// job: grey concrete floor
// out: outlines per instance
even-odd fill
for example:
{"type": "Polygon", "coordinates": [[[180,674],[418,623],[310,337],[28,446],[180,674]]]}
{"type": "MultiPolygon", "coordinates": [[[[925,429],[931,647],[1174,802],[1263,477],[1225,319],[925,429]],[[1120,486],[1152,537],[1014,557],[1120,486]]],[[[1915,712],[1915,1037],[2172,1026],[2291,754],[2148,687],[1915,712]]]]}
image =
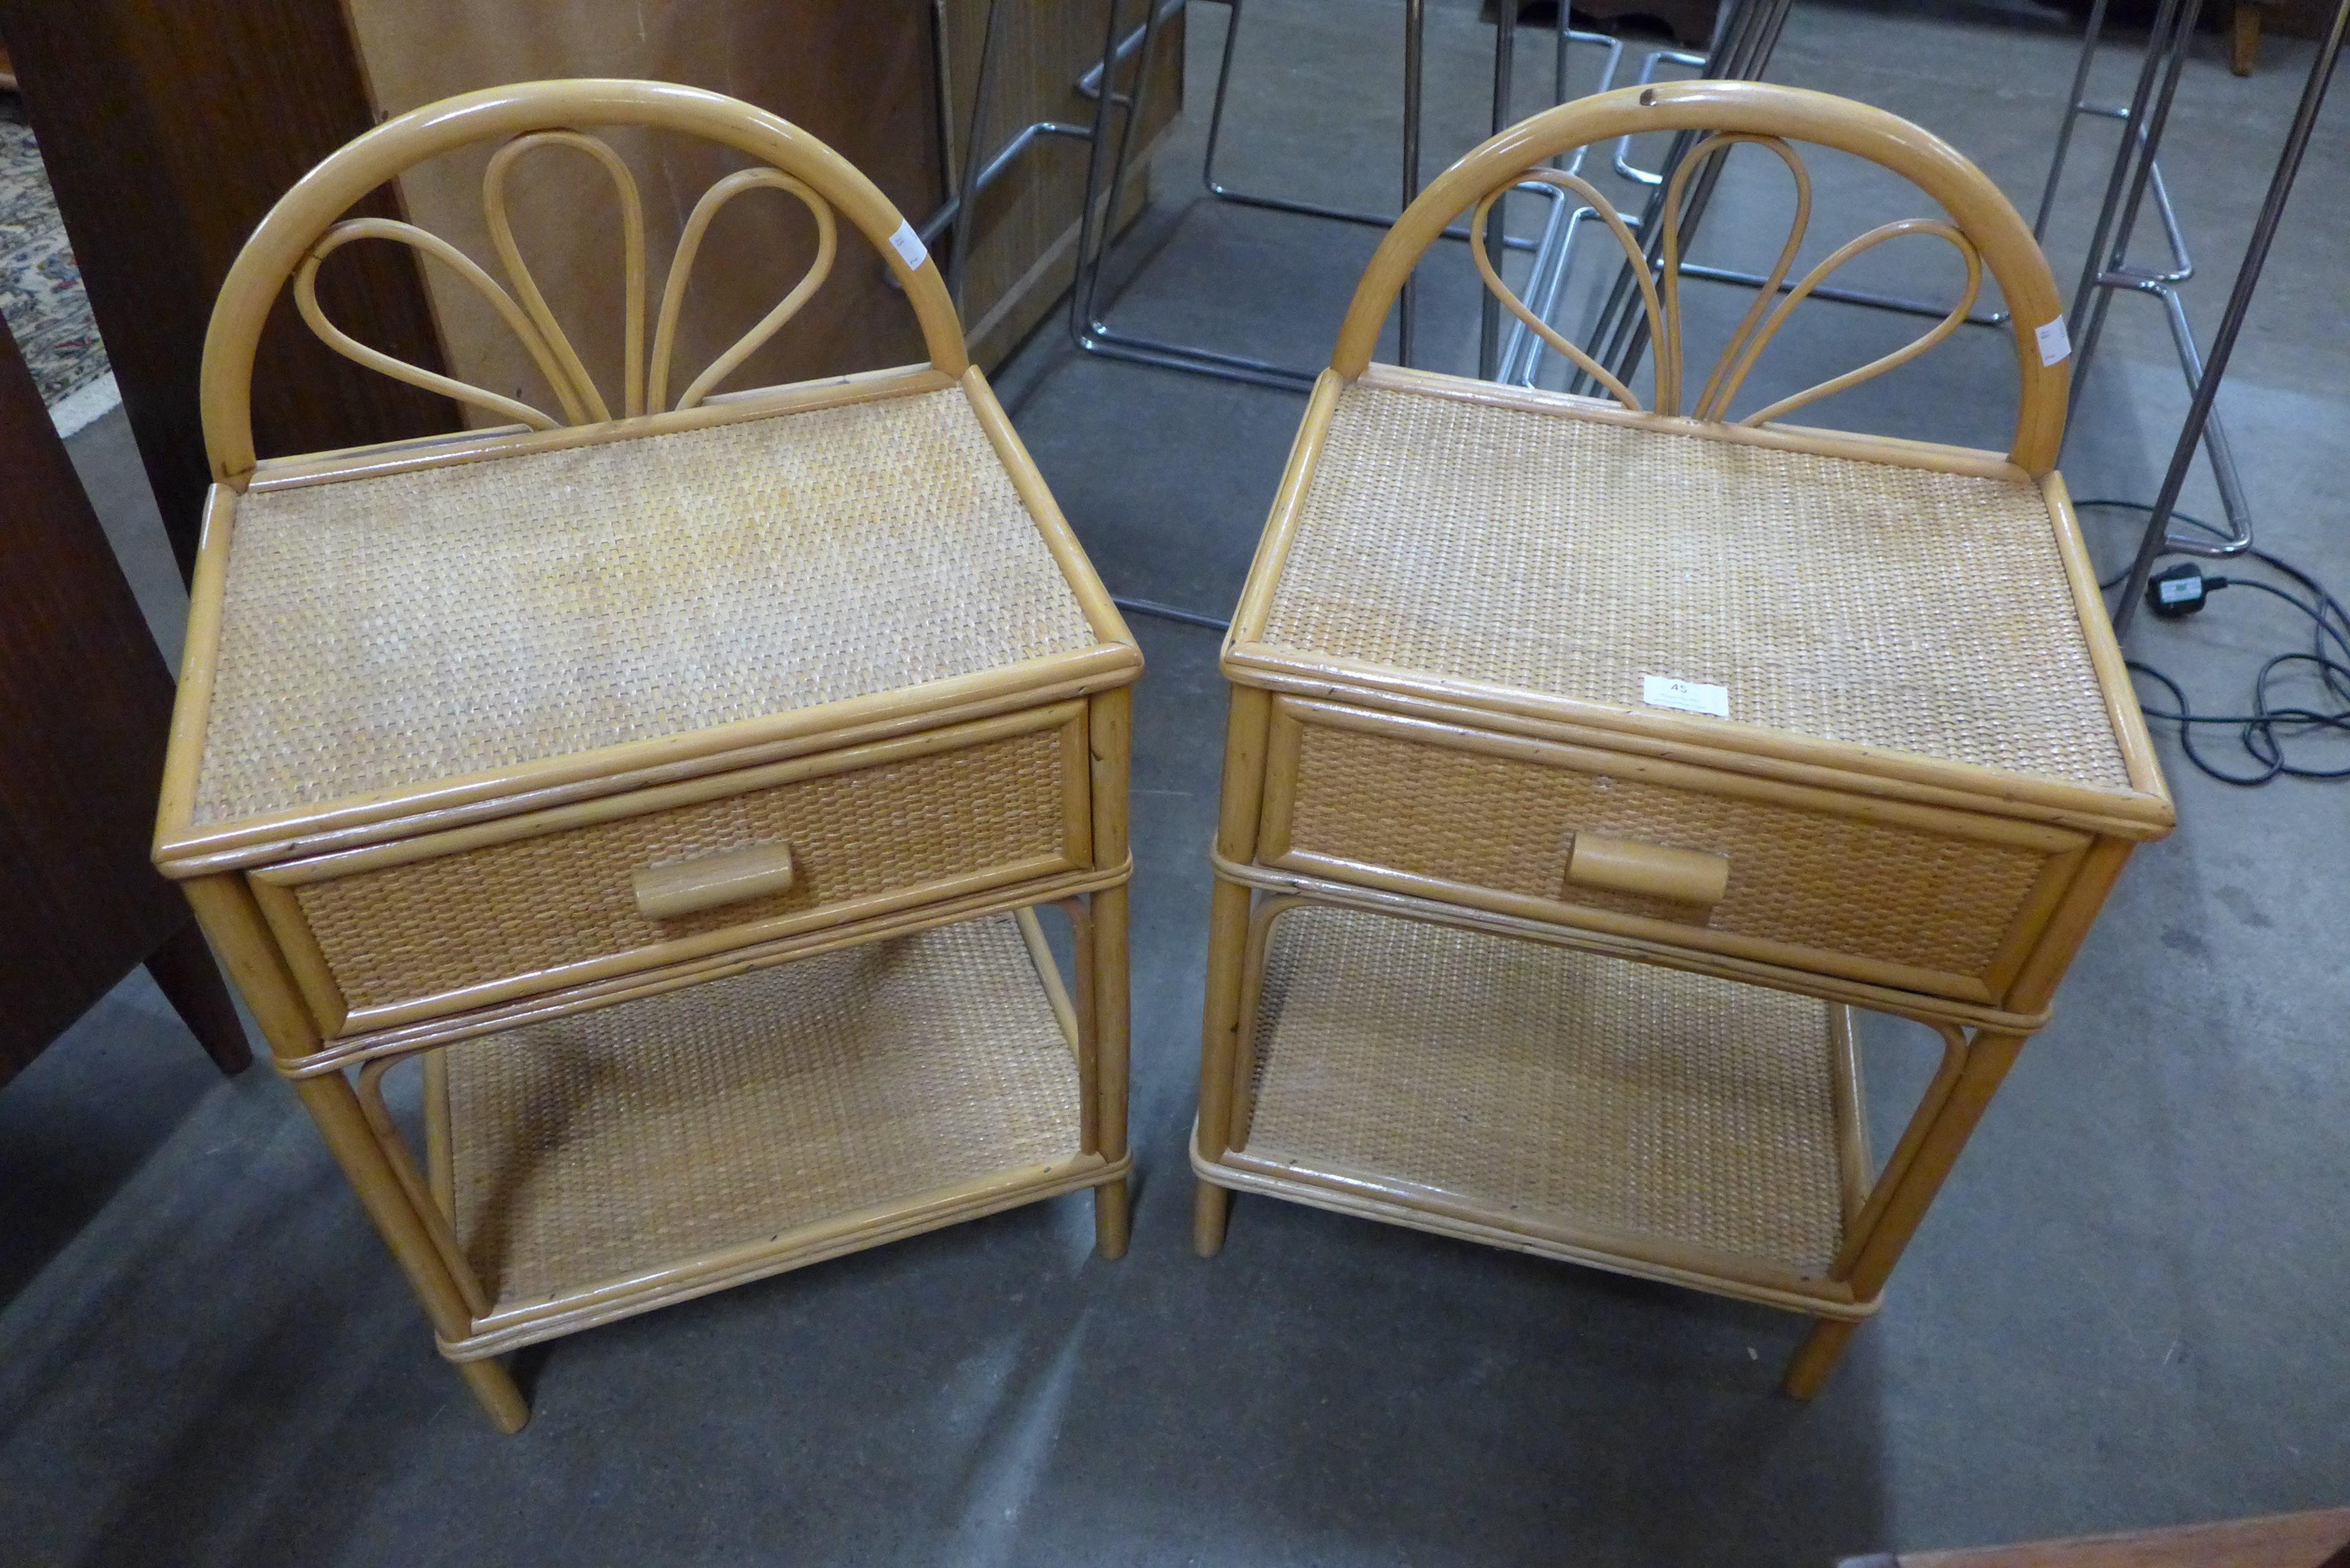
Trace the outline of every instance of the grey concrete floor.
{"type": "MultiPolygon", "coordinates": [[[[432,1350],[427,1328],[289,1094],[263,1070],[222,1082],[137,973],[0,1096],[0,1562],[50,1564],[543,1563],[1778,1563],[2314,1507],[2350,1495],[2350,977],[2341,961],[2350,788],[2299,783],[2239,793],[2203,781],[2161,740],[2183,824],[2137,857],[2064,991],[1835,1380],[1808,1408],[1773,1391],[1801,1322],[1769,1311],[1263,1200],[1241,1202],[1222,1259],[1190,1256],[1186,1158],[1222,696],[1213,632],[1139,619],[1150,665],[1136,722],[1135,1248],[1123,1262],[1092,1260],[1086,1200],[1065,1199],[812,1268],[559,1342],[523,1358],[536,1415],[520,1438],[497,1437],[432,1350]]],[[[1114,588],[1222,612],[1236,595],[1301,406],[1295,397],[1090,359],[1047,328],[998,378],[1039,462],[1114,588]]],[[[2350,319],[2339,302],[2350,111],[2328,117],[2225,397],[2267,545],[2350,587],[2350,319]]],[[[2064,19],[2031,6],[1808,4],[1797,8],[1772,76],[1878,102],[1952,139],[2030,207],[2072,57],[2064,19]]],[[[1119,322],[1312,364],[1324,354],[1371,234],[1189,202],[1199,117],[1166,150],[1157,204],[1128,247],[1119,322]]],[[[1369,0],[1251,0],[1229,174],[1248,184],[1367,204],[1388,199],[1396,6],[1369,0]]],[[[2209,330],[2308,53],[2274,40],[2258,78],[2230,79],[2207,40],[2181,94],[2168,170],[2205,265],[2194,292],[2209,330]]],[[[2076,493],[2150,498],[2184,401],[2158,321],[2122,302],[2065,457],[2076,493]]],[[[2004,345],[1975,331],[1820,421],[1998,444],[2013,403],[2004,345]]],[[[2183,629],[2148,627],[2132,643],[2218,710],[2301,629],[2241,592],[2183,629]]],[[[160,635],[174,645],[183,613],[118,413],[73,443],[160,635]]],[[[1465,0],[1434,8],[1430,168],[1478,139],[1491,36],[1465,0]]],[[[1898,323],[1828,306],[1771,377],[1841,368],[1899,340],[1898,323]]],[[[1428,363],[1465,363],[1474,296],[1458,254],[1430,265],[1428,363]]],[[[1888,1130],[1921,1062],[1916,1042],[1887,1030],[1870,1046],[1888,1130]]],[[[2095,181],[2085,160],[2051,250],[2068,287],[2095,181]]],[[[1739,254],[1775,198],[1739,194],[1706,244],[1739,254]]],[[[1824,183],[1824,245],[1870,192],[1843,177],[1824,183]]],[[[1201,6],[1191,40],[1197,106],[1222,15],[1201,6]]]]}

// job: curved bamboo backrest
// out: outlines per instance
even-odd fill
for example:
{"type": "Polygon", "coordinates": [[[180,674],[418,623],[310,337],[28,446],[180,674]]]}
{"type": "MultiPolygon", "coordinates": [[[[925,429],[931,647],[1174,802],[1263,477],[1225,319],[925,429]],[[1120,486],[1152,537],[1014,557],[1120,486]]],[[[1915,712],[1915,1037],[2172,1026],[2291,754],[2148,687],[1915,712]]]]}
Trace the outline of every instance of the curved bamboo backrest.
{"type": "Polygon", "coordinates": [[[1487,284],[1513,314],[1636,411],[1643,406],[1627,388],[1531,312],[1490,267],[1481,236],[1493,200],[1513,184],[1537,181],[1570,192],[1595,209],[1633,262],[1656,357],[1657,412],[1679,416],[1684,400],[1677,222],[1688,181],[1705,161],[1742,142],[1766,146],[1785,162],[1795,181],[1797,212],[1777,262],[1694,401],[1689,417],[1721,422],[1741,384],[1794,306],[1851,257],[1900,234],[1929,234],[1952,244],[1966,265],[1968,283],[1952,311],[1909,346],[1740,420],[1754,426],[1891,369],[1926,351],[1956,329],[1973,305],[1985,265],[1997,280],[2010,308],[2021,369],[2021,400],[2010,461],[2037,477],[2053,470],[2063,436],[2070,368],[2058,325],[2052,363],[2038,331],[2064,318],[2054,281],[2029,229],[1994,184],[1950,145],[1894,115],[1825,94],[1759,83],[1699,81],[1629,88],[1573,101],[1519,123],[1471,152],[1428,187],[1393,226],[1364,274],[1340,332],[1332,369],[1350,379],[1365,370],[1392,303],[1420,254],[1463,209],[1471,209],[1472,251],[1487,284]],[[1834,148],[1892,170],[1937,201],[1952,222],[1918,218],[1884,224],[1838,248],[1778,298],[1809,219],[1809,177],[1790,140],[1834,148]],[[1665,202],[1660,276],[1651,272],[1628,225],[1602,194],[1583,179],[1543,165],[1578,146],[1632,133],[1710,130],[1676,171],[1665,202]]]}
{"type": "Polygon", "coordinates": [[[824,280],[835,255],[837,211],[879,249],[912,304],[933,368],[958,376],[969,366],[960,323],[938,268],[900,213],[870,181],[827,146],[777,116],[726,96],[672,84],[598,78],[517,84],[452,98],[392,119],[337,151],[296,184],[265,218],[240,253],[214,304],[199,381],[207,448],[215,481],[239,485],[256,465],[248,400],[257,344],[273,303],[290,277],[302,317],[329,347],[369,367],[540,431],[616,417],[553,316],[514,242],[503,187],[515,162],[536,149],[556,146],[595,158],[619,192],[627,296],[621,418],[660,411],[668,397],[676,325],[697,249],[719,209],[752,188],[781,188],[806,204],[818,227],[818,252],[807,273],[770,313],[688,385],[672,406],[689,409],[794,316],[824,280]],[[316,269],[331,251],[359,238],[404,243],[448,267],[484,296],[521,341],[562,404],[562,419],[514,399],[412,366],[354,340],[326,317],[316,298],[316,269]],[[644,329],[647,295],[642,208],[627,164],[581,127],[638,125],[698,136],[743,151],[760,165],[723,178],[704,192],[685,223],[664,285],[647,360],[644,329]],[[452,244],[412,224],[380,218],[342,219],[353,202],[410,167],[468,144],[505,137],[484,176],[484,215],[513,293],[452,244]]]}

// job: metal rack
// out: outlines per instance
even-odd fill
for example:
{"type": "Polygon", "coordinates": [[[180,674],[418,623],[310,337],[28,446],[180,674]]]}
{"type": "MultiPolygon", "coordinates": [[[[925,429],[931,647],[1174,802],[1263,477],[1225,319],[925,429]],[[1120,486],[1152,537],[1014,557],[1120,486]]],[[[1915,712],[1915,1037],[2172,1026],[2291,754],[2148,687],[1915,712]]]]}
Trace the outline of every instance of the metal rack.
{"type": "MultiPolygon", "coordinates": [[[[1129,164],[1133,127],[1142,117],[1142,95],[1162,23],[1183,6],[1174,0],[1149,14],[1142,29],[1141,61],[1130,99],[1109,92],[1097,96],[1090,169],[1069,322],[1073,340],[1080,349],[1111,358],[1290,390],[1308,390],[1319,369],[1303,369],[1121,331],[1108,321],[1102,281],[1108,252],[1107,213],[1098,212],[1101,192],[1121,188],[1129,164]],[[1123,110],[1113,154],[1107,119],[1114,108],[1123,110]]],[[[1395,222],[1394,213],[1372,213],[1234,189],[1218,181],[1215,171],[1242,11],[1241,0],[1222,0],[1232,12],[1221,56],[1202,173],[1208,200],[1382,229],[1395,222]]],[[[1419,190],[1426,0],[1405,0],[1401,203],[1408,204],[1419,190]]],[[[1555,36],[1554,97],[1565,98],[1572,46],[1584,44],[1605,51],[1597,90],[1612,86],[1623,47],[1607,36],[1570,29],[1563,7],[1555,36]]],[[[1496,132],[1509,123],[1516,38],[1515,15],[1525,0],[1505,0],[1510,20],[1496,23],[1492,129],[1496,132]]],[[[1503,248],[1535,253],[1564,219],[1568,198],[1554,187],[1530,183],[1521,189],[1551,201],[1552,214],[1543,238],[1504,235],[1497,223],[1487,241],[1497,255],[1503,248]]],[[[1409,365],[1414,357],[1418,309],[1409,286],[1398,308],[1399,360],[1409,365]]],[[[1088,80],[1114,82],[1114,71],[1131,53],[1118,33],[1117,6],[1113,5],[1102,67],[1088,80]]],[[[1483,327],[1482,356],[1490,362],[1499,354],[1499,317],[1489,309],[1483,327]]],[[[1446,237],[1466,243],[1467,228],[1455,225],[1446,237]]]]}
{"type": "MultiPolygon", "coordinates": [[[[2162,305],[2190,399],[2209,378],[2178,291],[2196,271],[2178,220],[2161,177],[2156,155],[2182,74],[2198,6],[2184,0],[2161,0],[2128,107],[2094,104],[2086,97],[2086,82],[2099,46],[2107,0],[2095,0],[2034,231],[2039,234],[2049,218],[2075,126],[2084,116],[2116,119],[2124,126],[2065,327],[2075,354],[2073,406],[2077,408],[2112,300],[2120,293],[2152,297],[2162,305]],[[2139,216],[2149,196],[2163,228],[2171,263],[2166,270],[2131,264],[2127,254],[2139,216]]],[[[2168,548],[2205,556],[2229,556],[2248,549],[2252,542],[2250,511],[2224,424],[2208,410],[2197,431],[2220,494],[2228,532],[2222,539],[2171,539],[2168,548]]],[[[2116,624],[2127,624],[2126,603],[2116,624]]]]}
{"type": "MultiPolygon", "coordinates": [[[[2101,43],[2108,0],[2095,0],[2033,227],[2043,240],[2080,119],[2111,119],[2123,126],[2066,328],[2074,348],[2075,405],[2116,294],[2148,296],[2162,304],[2191,403],[2113,622],[2126,632],[2156,557],[2168,552],[2226,557],[2251,547],[2251,519],[2227,433],[2213,407],[2218,387],[2315,119],[2343,36],[2345,0],[2318,56],[2210,355],[2200,355],[2178,290],[2196,270],[2156,156],[2181,76],[2197,7],[2187,0],[2161,0],[2128,105],[2093,102],[2087,82],[2101,43]],[[2210,460],[2228,527],[2220,538],[2171,535],[2168,524],[2197,450],[2210,460]],[[2128,245],[2149,199],[2163,232],[2168,266],[2134,265],[2128,245]]],[[[1087,140],[1089,159],[1068,325],[1076,348],[1106,358],[1295,391],[1309,389],[1317,371],[1125,332],[1111,324],[1103,283],[1112,227],[1104,192],[1118,190],[1128,174],[1150,67],[1164,26],[1189,0],[1158,0],[1139,25],[1121,31],[1122,5],[1111,0],[1101,61],[1078,84],[1096,107],[1090,126],[1043,120],[1020,130],[986,159],[967,158],[956,194],[920,225],[926,242],[952,228],[950,286],[960,298],[972,202],[1038,141],[1054,138],[1087,140]],[[1139,57],[1130,92],[1118,91],[1119,72],[1139,57]]],[[[1708,54],[1658,49],[1644,60],[1638,81],[1652,82],[1659,67],[1692,67],[1710,79],[1759,79],[1781,34],[1793,0],[1731,0],[1708,54]]],[[[1532,253],[1528,306],[1547,321],[1562,299],[1582,221],[1594,214],[1552,185],[1525,184],[1552,202],[1538,235],[1509,235],[1502,220],[1488,227],[1489,254],[1498,271],[1504,249],[1532,253]]],[[[1209,200],[1372,227],[1386,227],[1393,216],[1239,189],[1216,174],[1243,0],[1222,0],[1232,14],[1222,45],[1201,175],[1209,200]]],[[[1627,376],[1646,350],[1646,328],[1628,262],[1621,266],[1585,341],[1593,358],[1627,376]]],[[[1401,195],[1407,205],[1419,189],[1426,0],[1405,0],[1401,195]]],[[[1480,375],[1533,386],[1545,346],[1520,323],[1503,335],[1498,301],[1486,297],[1481,327],[1480,375]]],[[[1627,144],[1615,148],[1613,171],[1650,192],[1632,228],[1657,236],[1669,173],[1695,144],[1683,133],[1655,171],[1633,165],[1627,144]]],[[[1563,99],[1574,45],[1605,49],[1597,88],[1612,87],[1624,53],[1617,39],[1569,29],[1563,6],[1555,47],[1554,96],[1563,99]]],[[[1495,31],[1492,129],[1508,124],[1519,0],[1505,0],[1495,31]]],[[[1945,306],[1871,291],[1820,286],[1818,297],[1871,308],[1939,317],[1945,306]]],[[[967,148],[981,145],[1001,0],[990,10],[967,148]]],[[[1721,174],[1719,161],[1700,172],[1687,199],[1681,232],[1692,236],[1721,174]]],[[[1409,366],[1415,355],[1416,302],[1408,284],[1398,304],[1398,360],[1409,366]]],[[[1752,287],[1767,280],[1740,269],[1685,262],[1685,275],[1752,287]]],[[[1220,628],[1222,618],[1144,600],[1120,600],[1128,608],[1220,628]]],[[[2005,308],[1970,315],[1969,325],[2004,327],[2005,308]]],[[[1597,382],[1578,370],[1567,389],[1591,393],[1597,382]]],[[[1453,227],[1445,237],[1466,242],[1466,228],[1453,227]]],[[[1653,266],[1658,239],[1644,243],[1653,266]]]]}
{"type": "MultiPolygon", "coordinates": [[[[2169,552],[2218,556],[2240,553],[2251,545],[2251,525],[2239,494],[2228,508],[2229,537],[2219,541],[2173,535],[2169,525],[2197,448],[2206,445],[2220,473],[2224,437],[2214,449],[2208,441],[2221,431],[2213,404],[2317,119],[2350,23],[2350,0],[2340,0],[2326,35],[2320,43],[2211,346],[2201,366],[2189,364],[2193,346],[2173,293],[2166,292],[2193,397],[2113,617],[2116,636],[2126,634],[2158,556],[2169,552]]],[[[2117,260],[2143,197],[2154,184],[2153,159],[2177,80],[2183,43],[2165,64],[2161,93],[2150,120],[2135,118],[2147,96],[2158,50],[2150,45],[2130,123],[2146,125],[2143,137],[2125,135],[2090,256],[2091,272],[2074,305],[2077,318],[2086,299],[2091,307],[2075,385],[2102,321],[2104,303],[2119,288],[2156,293],[2156,286],[2115,265],[2098,268],[2097,253],[2107,244],[2107,223],[2118,206],[2123,217],[2110,254],[2117,260]]],[[[2190,21],[2193,8],[2179,0],[2165,0],[2156,29],[2182,11],[2190,21]]],[[[2232,462],[2220,480],[2224,504],[2232,462]]]]}

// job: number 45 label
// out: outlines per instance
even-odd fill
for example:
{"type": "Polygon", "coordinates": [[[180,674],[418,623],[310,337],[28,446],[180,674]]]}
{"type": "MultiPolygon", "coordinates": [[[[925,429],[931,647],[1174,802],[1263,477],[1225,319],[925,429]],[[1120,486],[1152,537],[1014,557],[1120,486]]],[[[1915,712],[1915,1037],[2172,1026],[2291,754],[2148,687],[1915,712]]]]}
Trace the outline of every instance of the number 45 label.
{"type": "Polygon", "coordinates": [[[1729,717],[1729,694],[1726,687],[1656,675],[1643,676],[1643,702],[1647,705],[1679,710],[1725,718],[1729,717]]]}

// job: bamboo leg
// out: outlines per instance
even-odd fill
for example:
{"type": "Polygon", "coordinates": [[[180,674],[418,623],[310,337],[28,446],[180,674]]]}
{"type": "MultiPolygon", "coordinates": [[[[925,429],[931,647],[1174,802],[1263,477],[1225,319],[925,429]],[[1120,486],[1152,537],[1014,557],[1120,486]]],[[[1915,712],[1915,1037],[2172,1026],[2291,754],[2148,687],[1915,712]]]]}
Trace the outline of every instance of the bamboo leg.
{"type": "Polygon", "coordinates": [[[424,1176],[416,1169],[413,1158],[381,1097],[381,1079],[398,1059],[379,1058],[361,1068],[357,1091],[359,1106],[388,1166],[409,1199],[410,1205],[471,1315],[484,1316],[491,1311],[491,1301],[458,1242],[446,1212],[440,1208],[424,1176]]]}
{"type": "Polygon", "coordinates": [[[1128,889],[1121,885],[1093,894],[1094,979],[1097,997],[1095,1012],[1097,1064],[1098,1146],[1105,1158],[1114,1161],[1127,1154],[1129,1023],[1128,929],[1128,889]]]}
{"type": "MultiPolygon", "coordinates": [[[[1249,888],[1218,877],[1213,885],[1202,1031],[1200,1098],[1195,1136],[1200,1155],[1213,1161],[1229,1149],[1239,1013],[1251,898],[1249,888]]],[[[1216,850],[1227,860],[1244,863],[1253,858],[1264,783],[1266,741],[1272,709],[1268,692],[1238,685],[1231,692],[1216,850]]],[[[1214,1257],[1222,1247],[1230,1207],[1227,1190],[1202,1180],[1194,1195],[1193,1247],[1199,1257],[1214,1257]]]]}
{"type": "Polygon", "coordinates": [[[455,1364],[468,1386],[501,1432],[509,1436],[519,1432],[529,1419],[530,1409],[515,1381],[500,1361],[492,1358],[455,1364]]]}
{"type": "Polygon", "coordinates": [[[193,879],[181,884],[203,931],[251,1009],[274,1057],[281,1063],[297,1060],[318,1048],[319,1037],[242,876],[232,873],[193,879]]]}
{"type": "MultiPolygon", "coordinates": [[[[356,1191],[365,1211],[393,1254],[442,1340],[459,1339],[471,1331],[472,1321],[461,1294],[367,1122],[351,1085],[339,1073],[294,1080],[294,1088],[356,1191]]],[[[501,1368],[476,1375],[469,1362],[461,1368],[494,1421],[509,1432],[519,1428],[519,1420],[507,1424],[524,1402],[501,1368]]]]}
{"type": "MultiPolygon", "coordinates": [[[[442,1340],[462,1338],[473,1326],[462,1296],[367,1121],[351,1084],[340,1073],[293,1079],[293,1086],[442,1340]]],[[[296,1061],[318,1048],[318,1037],[243,878],[224,874],[182,884],[201,924],[252,1009],[275,1057],[282,1063],[296,1061]]],[[[526,1407],[502,1368],[482,1373],[465,1372],[466,1380],[504,1430],[517,1430],[526,1407]]]]}
{"type": "Polygon", "coordinates": [[[1202,1179],[1195,1181],[1195,1197],[1193,1224],[1193,1244],[1195,1254],[1204,1259],[1218,1256],[1224,1242],[1228,1224],[1231,1194],[1227,1189],[1202,1179]]]}
{"type": "Polygon", "coordinates": [[[1123,1257],[1128,1250],[1130,1233],[1128,1182],[1123,1179],[1093,1189],[1097,1254],[1105,1260],[1115,1261],[1123,1257]]]}
{"type": "MultiPolygon", "coordinates": [[[[1199,1151],[1206,1159],[1214,1160],[1230,1147],[1232,1086],[1237,1068],[1238,1026],[1251,896],[1247,887],[1218,878],[1213,890],[1206,986],[1197,1136],[1199,1151]]],[[[1222,1250],[1230,1201],[1225,1189],[1203,1181],[1195,1196],[1193,1245],[1198,1256],[1213,1257],[1222,1250]]]]}
{"type": "MultiPolygon", "coordinates": [[[[1128,888],[1121,885],[1091,895],[1089,902],[1094,1076],[1094,1128],[1098,1152],[1113,1162],[1127,1156],[1130,1021],[1128,888]]],[[[1089,715],[1094,852],[1106,865],[1124,862],[1129,854],[1128,808],[1131,706],[1131,690],[1122,687],[1094,698],[1089,715]]],[[[1097,1252],[1107,1260],[1124,1256],[1130,1238],[1127,1183],[1122,1179],[1095,1189],[1097,1252]]]]}
{"type": "Polygon", "coordinates": [[[1197,1138],[1201,1155],[1211,1160],[1230,1148],[1232,1077],[1236,1070],[1238,1027],[1251,895],[1247,887],[1217,877],[1211,904],[1202,1043],[1201,1074],[1197,1138]]]}
{"type": "MultiPolygon", "coordinates": [[[[1129,1016],[1128,930],[1128,889],[1122,885],[1091,896],[1096,1005],[1094,1009],[1097,1137],[1100,1153],[1114,1161],[1127,1155],[1129,1052],[1129,1016]]],[[[1097,1255],[1113,1261],[1125,1256],[1129,1240],[1128,1186],[1123,1179],[1094,1189],[1097,1255]]]]}
{"type": "MultiPolygon", "coordinates": [[[[1906,1168],[1889,1176],[1893,1183],[1865,1238],[1859,1241],[1848,1278],[1856,1299],[1866,1303],[1877,1296],[2029,1035],[1978,1029],[1970,1038],[1954,1082],[1938,1106],[1930,1103],[1918,1113],[1929,1119],[1906,1168]]],[[[1853,1324],[1821,1322],[1793,1361],[1782,1386],[1790,1396],[1807,1399],[1816,1393],[1836,1363],[1851,1335],[1853,1324]]]]}
{"type": "Polygon", "coordinates": [[[1080,1118],[1080,1148],[1088,1153],[1100,1152],[1100,1091],[1097,1049],[1099,990],[1096,978],[1097,961],[1091,898],[1079,897],[1059,901],[1069,922],[1076,978],[1072,999],[1077,1026],[1076,1047],[1080,1118]]]}
{"type": "Polygon", "coordinates": [[[1818,1394],[1839,1362],[1859,1323],[1850,1320],[1819,1319],[1789,1366],[1783,1381],[1783,1390],[1793,1398],[1808,1402],[1818,1394]]]}

